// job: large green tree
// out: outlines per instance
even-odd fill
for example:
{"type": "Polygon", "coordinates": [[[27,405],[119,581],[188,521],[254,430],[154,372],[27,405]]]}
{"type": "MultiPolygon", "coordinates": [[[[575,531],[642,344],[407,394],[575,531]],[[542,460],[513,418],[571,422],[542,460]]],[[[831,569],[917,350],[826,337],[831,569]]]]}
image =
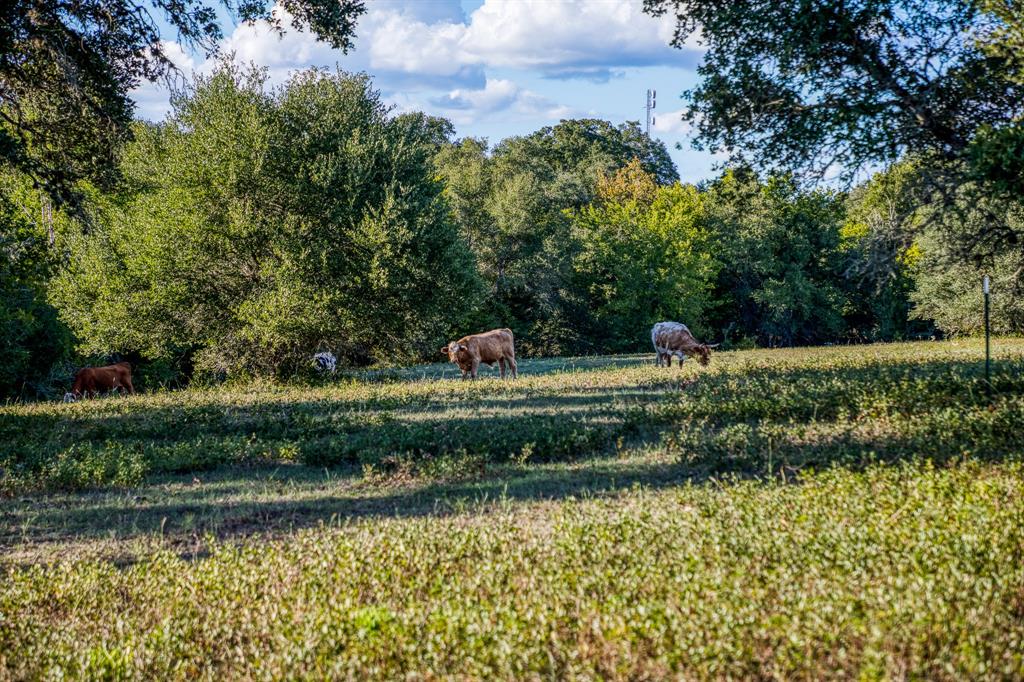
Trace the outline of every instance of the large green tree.
{"type": "MultiPolygon", "coordinates": [[[[1021,41],[1021,6],[1018,0],[760,0],[726,3],[709,0],[645,0],[645,9],[655,15],[671,13],[677,20],[674,44],[680,46],[696,34],[707,49],[699,70],[699,84],[684,94],[699,146],[745,153],[758,167],[786,171],[803,171],[820,178],[838,169],[850,179],[860,171],[894,163],[911,151],[927,160],[918,179],[929,188],[929,201],[953,212],[959,205],[956,196],[962,186],[972,187],[978,198],[1018,190],[1024,182],[1024,92],[1019,53],[1012,48],[1021,41]]],[[[1001,206],[992,206],[988,220],[977,224],[976,234],[960,234],[961,256],[983,257],[1020,242],[1023,235],[1001,206]]]]}
{"type": "Polygon", "coordinates": [[[748,169],[730,170],[708,188],[705,204],[714,242],[714,254],[722,264],[714,292],[715,300],[707,318],[728,339],[747,338],[767,346],[809,345],[839,338],[844,331],[843,314],[845,300],[841,286],[843,261],[838,250],[844,214],[843,196],[833,191],[805,191],[789,176],[771,176],[764,182],[748,169]]]}
{"type": "Polygon", "coordinates": [[[489,154],[486,142],[466,139],[442,150],[434,159],[447,187],[446,191],[457,223],[473,253],[487,290],[474,323],[480,326],[510,326],[519,338],[522,351],[529,354],[557,354],[569,351],[577,338],[577,327],[567,284],[572,248],[569,221],[563,209],[573,204],[582,193],[589,196],[593,182],[587,176],[567,171],[559,174],[559,181],[550,180],[556,174],[545,164],[538,169],[519,165],[514,156],[489,154]]]}
{"type": "Polygon", "coordinates": [[[71,261],[53,284],[53,298],[82,341],[82,350],[94,352],[135,350],[150,358],[194,353],[199,368],[231,374],[291,373],[317,350],[331,350],[348,362],[386,361],[425,355],[435,349],[477,294],[473,262],[453,223],[431,163],[437,141],[436,123],[423,116],[390,116],[365,77],[312,71],[297,74],[282,89],[267,91],[264,73],[226,65],[209,78],[201,78],[173,102],[174,114],[163,125],[138,125],[135,140],[124,152],[123,171],[128,188],[106,201],[95,232],[68,232],[71,261]]]}
{"type": "Polygon", "coordinates": [[[573,260],[574,287],[578,290],[588,312],[587,338],[596,346],[585,349],[607,352],[648,350],[647,330],[660,319],[682,320],[698,333],[703,331],[703,317],[718,264],[712,253],[703,200],[695,187],[679,185],[658,186],[635,160],[613,175],[606,176],[598,185],[595,202],[573,213],[574,237],[578,244],[573,260]]]}
{"type": "MultiPolygon", "coordinates": [[[[0,161],[22,171],[57,201],[77,203],[76,183],[83,179],[108,184],[116,174],[116,149],[129,134],[134,106],[127,94],[143,80],[153,81],[170,76],[175,71],[162,38],[175,39],[187,49],[195,48],[209,55],[216,51],[222,32],[219,19],[221,11],[244,22],[267,20],[279,31],[285,28],[266,0],[154,0],[144,3],[128,0],[8,0],[0,4],[0,161]]],[[[276,5],[286,10],[295,29],[307,28],[336,48],[349,49],[357,19],[364,10],[362,0],[279,0],[276,5]]]]}
{"type": "Polygon", "coordinates": [[[573,257],[580,245],[573,234],[569,212],[589,204],[595,198],[599,179],[633,161],[660,183],[671,183],[679,177],[663,143],[643,135],[635,123],[616,125],[597,119],[566,120],[528,135],[505,139],[492,149],[482,140],[465,139],[442,149],[436,158],[456,219],[477,260],[482,277],[489,289],[475,324],[510,326],[516,333],[525,352],[535,354],[557,354],[578,351],[584,343],[583,330],[588,329],[591,316],[585,298],[573,285],[573,257]]]}

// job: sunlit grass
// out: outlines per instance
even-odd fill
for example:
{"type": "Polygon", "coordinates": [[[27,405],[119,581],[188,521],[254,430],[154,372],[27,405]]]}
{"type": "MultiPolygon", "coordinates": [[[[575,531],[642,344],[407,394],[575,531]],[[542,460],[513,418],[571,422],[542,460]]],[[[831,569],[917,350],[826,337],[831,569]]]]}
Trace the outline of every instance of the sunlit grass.
{"type": "MultiPolygon", "coordinates": [[[[875,451],[883,460],[926,449],[930,456],[957,455],[961,445],[982,455],[1002,456],[1022,443],[1003,427],[1021,417],[1023,343],[1019,340],[998,341],[992,387],[984,383],[977,341],[720,353],[708,370],[689,362],[683,369],[655,368],[646,356],[523,361],[521,380],[504,382],[493,378],[472,382],[456,381],[448,364],[351,374],[318,386],[255,385],[163,393],[90,401],[0,407],[0,494],[135,485],[155,474],[209,470],[235,465],[302,464],[319,467],[358,466],[375,475],[399,470],[441,479],[488,464],[531,461],[563,461],[612,451],[622,444],[662,437],[693,450],[707,470],[762,472],[763,441],[777,431],[789,450],[802,450],[808,435],[824,434],[819,443],[846,443],[844,463],[858,452],[875,451]],[[716,458],[711,443],[746,441],[749,452],[716,458]]],[[[821,458],[793,455],[790,465],[828,463],[833,455],[827,446],[821,458]]]]}
{"type": "Polygon", "coordinates": [[[1024,676],[1024,340],[997,340],[993,381],[985,383],[979,341],[720,353],[709,368],[657,369],[648,356],[523,361],[519,382],[457,381],[445,365],[348,374],[317,386],[252,385],[63,404],[12,405],[0,408],[0,464],[5,498],[0,500],[0,670],[13,677],[190,677],[563,678],[1015,678],[1024,676]]]}
{"type": "Polygon", "coordinates": [[[161,550],[125,570],[92,561],[19,570],[0,583],[0,665],[16,678],[63,673],[86,678],[227,676],[232,678],[367,677],[386,679],[456,675],[475,678],[566,677],[712,677],[1013,678],[1024,674],[1024,493],[1019,465],[973,465],[937,470],[925,466],[871,467],[861,474],[838,470],[799,479],[800,485],[737,483],[624,493],[613,498],[571,501],[531,510],[499,504],[489,512],[369,522],[301,531],[282,542],[214,546],[209,557],[194,562],[161,550]]]}

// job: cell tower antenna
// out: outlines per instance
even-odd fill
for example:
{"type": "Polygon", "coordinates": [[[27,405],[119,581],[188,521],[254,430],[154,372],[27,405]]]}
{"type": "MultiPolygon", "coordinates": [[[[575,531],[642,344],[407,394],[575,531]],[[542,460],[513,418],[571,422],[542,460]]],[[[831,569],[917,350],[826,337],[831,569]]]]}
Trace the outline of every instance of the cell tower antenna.
{"type": "Polygon", "coordinates": [[[654,123],[655,119],[652,113],[656,106],[656,89],[648,89],[646,95],[646,133],[649,138],[651,127],[654,123]]]}

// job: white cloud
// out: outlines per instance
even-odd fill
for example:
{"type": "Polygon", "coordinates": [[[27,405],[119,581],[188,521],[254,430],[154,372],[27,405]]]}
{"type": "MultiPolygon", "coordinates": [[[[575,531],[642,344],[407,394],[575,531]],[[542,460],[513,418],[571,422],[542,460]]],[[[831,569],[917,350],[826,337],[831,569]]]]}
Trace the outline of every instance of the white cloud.
{"type": "Polygon", "coordinates": [[[686,135],[690,133],[692,129],[692,125],[682,119],[685,109],[678,109],[680,110],[665,112],[659,112],[655,109],[655,122],[652,127],[654,131],[667,134],[686,135]]]}
{"type": "Polygon", "coordinates": [[[506,108],[515,102],[521,93],[521,89],[510,80],[497,80],[489,79],[484,89],[480,90],[466,90],[456,89],[442,97],[434,98],[433,102],[444,109],[455,110],[463,110],[474,109],[485,112],[493,111],[506,108]]]}
{"type": "Polygon", "coordinates": [[[288,30],[282,40],[265,25],[239,26],[227,40],[224,49],[235,51],[240,59],[268,65],[298,67],[339,62],[353,69],[410,76],[447,77],[454,79],[450,85],[467,85],[459,80],[482,69],[505,68],[526,69],[557,78],[606,79],[625,68],[657,65],[694,66],[702,51],[693,44],[682,50],[669,47],[675,20],[668,16],[657,18],[642,13],[642,0],[487,0],[466,19],[457,0],[375,0],[358,23],[354,51],[347,56],[290,27],[292,18],[278,5],[274,11],[288,30]]]}
{"type": "Polygon", "coordinates": [[[461,50],[460,44],[466,32],[465,24],[443,22],[428,24],[399,12],[390,12],[374,16],[365,39],[360,42],[359,48],[368,50],[370,67],[377,69],[435,75],[454,75],[466,66],[473,64],[473,60],[461,50]]]}
{"type": "Polygon", "coordinates": [[[161,41],[166,55],[179,69],[186,73],[190,73],[196,68],[197,64],[195,58],[187,53],[180,44],[174,41],[161,41]]]}
{"type": "Polygon", "coordinates": [[[136,115],[147,120],[160,120],[168,110],[169,86],[179,86],[192,77],[198,65],[195,58],[182,49],[181,45],[173,41],[162,41],[161,45],[167,57],[179,70],[168,75],[168,81],[159,81],[155,83],[144,81],[130,93],[136,104],[136,115]]]}
{"type": "MultiPolygon", "coordinates": [[[[272,84],[282,84],[292,72],[312,66],[332,67],[336,64],[349,71],[369,71],[386,98],[403,108],[422,100],[458,120],[478,120],[481,115],[504,111],[547,118],[569,115],[570,109],[516,85],[505,72],[500,79],[487,72],[496,69],[522,70],[551,78],[584,79],[602,83],[630,68],[657,65],[693,66],[699,51],[669,48],[674,22],[669,18],[653,18],[642,13],[642,0],[487,0],[467,18],[458,0],[373,0],[358,24],[354,50],[346,55],[291,25],[291,18],[278,4],[274,9],[286,31],[282,37],[264,22],[237,26],[221,45],[222,53],[233,53],[237,61],[266,66],[272,84]]],[[[167,89],[146,83],[135,92],[140,116],[159,119],[167,109],[167,89]]],[[[173,43],[173,58],[185,74],[211,71],[216,60],[196,60],[173,43]]]]}
{"type": "Polygon", "coordinates": [[[504,79],[488,79],[484,88],[475,90],[467,89],[455,89],[442,96],[432,98],[429,103],[458,124],[471,123],[476,121],[482,116],[503,112],[509,112],[515,115],[538,119],[555,120],[568,117],[574,114],[572,110],[538,94],[522,88],[510,80],[504,79]]]}
{"type": "MultiPolygon", "coordinates": [[[[261,22],[251,25],[241,25],[227,38],[222,47],[224,53],[234,53],[236,59],[242,62],[254,62],[272,69],[293,68],[311,64],[320,64],[337,59],[338,55],[328,44],[317,41],[311,34],[290,28],[283,34],[276,33],[265,23],[261,22]]],[[[285,11],[275,8],[274,13],[283,16],[283,20],[287,23],[291,20],[285,11]]]]}
{"type": "Polygon", "coordinates": [[[675,25],[670,17],[654,18],[643,13],[641,0],[563,0],[557,1],[487,0],[472,15],[463,43],[465,53],[490,66],[539,69],[551,76],[587,77],[593,74],[607,74],[613,69],[664,64],[693,66],[698,51],[689,49],[680,51],[669,47],[675,25]]]}
{"type": "Polygon", "coordinates": [[[465,21],[451,19],[453,12],[427,14],[422,10],[435,5],[427,3],[373,5],[360,24],[356,51],[369,49],[369,68],[435,75],[461,75],[466,68],[509,68],[537,70],[550,77],[606,81],[625,68],[656,65],[695,66],[701,51],[691,44],[684,51],[668,47],[675,27],[672,17],[654,18],[642,12],[642,0],[487,0],[465,21]],[[409,10],[414,7],[421,8],[417,14],[409,10]]]}

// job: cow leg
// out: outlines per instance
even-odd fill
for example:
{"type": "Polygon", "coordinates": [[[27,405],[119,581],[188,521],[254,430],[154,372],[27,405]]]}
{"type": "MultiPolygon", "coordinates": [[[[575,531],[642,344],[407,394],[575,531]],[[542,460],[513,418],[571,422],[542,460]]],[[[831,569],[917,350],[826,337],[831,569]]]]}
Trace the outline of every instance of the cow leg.
{"type": "Polygon", "coordinates": [[[506,359],[511,371],[511,378],[516,379],[518,375],[517,372],[517,365],[513,354],[506,359]]]}
{"type": "Polygon", "coordinates": [[[503,357],[499,358],[498,362],[500,374],[500,379],[505,379],[506,373],[506,362],[503,357]]]}
{"type": "Polygon", "coordinates": [[[471,376],[474,381],[477,378],[479,366],[479,361],[474,359],[471,366],[471,376]]]}
{"type": "Polygon", "coordinates": [[[125,379],[125,387],[127,390],[128,394],[135,394],[135,390],[132,384],[130,377],[125,379]]]}

